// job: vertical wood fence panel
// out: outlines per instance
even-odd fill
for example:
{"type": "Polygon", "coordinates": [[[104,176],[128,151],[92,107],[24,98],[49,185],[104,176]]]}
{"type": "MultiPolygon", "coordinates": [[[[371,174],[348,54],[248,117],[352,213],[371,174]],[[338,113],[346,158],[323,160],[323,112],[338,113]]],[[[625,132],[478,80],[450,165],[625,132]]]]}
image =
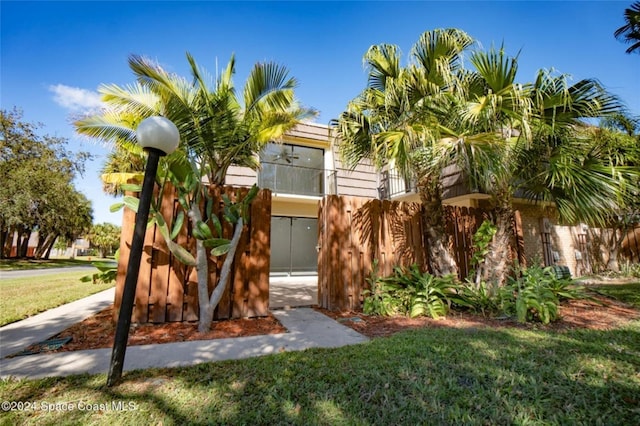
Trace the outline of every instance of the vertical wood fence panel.
{"type": "MultiPolygon", "coordinates": [[[[321,307],[333,310],[352,310],[360,308],[362,301],[362,291],[368,287],[367,279],[373,271],[373,262],[377,262],[379,276],[390,276],[395,266],[409,266],[415,263],[423,271],[428,269],[423,222],[423,209],[419,203],[395,202],[344,196],[326,196],[319,205],[319,211],[318,302],[321,307]]],[[[459,278],[464,279],[469,273],[471,268],[470,261],[473,249],[473,236],[487,215],[483,210],[470,208],[445,207],[446,230],[450,237],[459,269],[459,278]]],[[[517,244],[521,243],[522,229],[518,230],[518,216],[515,217],[514,232],[517,244]]]]}
{"type": "Polygon", "coordinates": [[[622,250],[621,254],[629,261],[633,263],[640,262],[640,226],[638,226],[628,232],[624,239],[622,243],[622,250]]]}
{"type": "MultiPolygon", "coordinates": [[[[196,268],[183,265],[170,252],[160,232],[154,226],[147,229],[135,299],[132,321],[138,323],[154,322],[197,321],[199,312],[196,268]]],[[[225,291],[219,305],[214,313],[214,319],[266,316],[268,312],[269,289],[271,201],[271,191],[262,189],[251,205],[248,221],[243,232],[233,266],[229,285],[225,291]]],[[[126,208],[123,215],[122,234],[115,300],[115,320],[120,307],[135,218],[135,213],[126,208]]],[[[217,188],[211,187],[210,192],[214,200],[212,214],[216,214],[224,226],[223,236],[230,239],[234,228],[225,222],[222,216],[223,205],[222,194],[227,194],[233,200],[246,195],[248,188],[235,189],[231,187],[217,188]]],[[[171,230],[182,209],[173,188],[166,185],[159,210],[171,230]]],[[[175,241],[195,255],[195,239],[192,235],[190,223],[186,219],[175,241]]],[[[217,284],[223,259],[209,257],[209,295],[217,284]]]]}
{"type": "Polygon", "coordinates": [[[389,275],[395,266],[400,265],[408,266],[415,263],[425,268],[421,210],[418,204],[393,202],[344,196],[327,196],[321,202],[319,208],[319,244],[320,248],[318,267],[318,302],[321,306],[329,309],[350,310],[359,308],[362,301],[362,291],[369,286],[366,280],[372,274],[374,260],[377,261],[378,273],[382,275],[389,275]]]}

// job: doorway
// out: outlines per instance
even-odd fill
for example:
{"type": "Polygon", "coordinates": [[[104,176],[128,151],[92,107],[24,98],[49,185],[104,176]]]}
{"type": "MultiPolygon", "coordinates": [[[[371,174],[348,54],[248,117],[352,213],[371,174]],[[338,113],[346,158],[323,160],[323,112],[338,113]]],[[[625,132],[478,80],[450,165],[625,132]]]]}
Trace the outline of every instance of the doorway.
{"type": "Polygon", "coordinates": [[[271,273],[278,275],[317,275],[317,232],[318,222],[317,218],[291,217],[276,216],[271,218],[271,273]]]}

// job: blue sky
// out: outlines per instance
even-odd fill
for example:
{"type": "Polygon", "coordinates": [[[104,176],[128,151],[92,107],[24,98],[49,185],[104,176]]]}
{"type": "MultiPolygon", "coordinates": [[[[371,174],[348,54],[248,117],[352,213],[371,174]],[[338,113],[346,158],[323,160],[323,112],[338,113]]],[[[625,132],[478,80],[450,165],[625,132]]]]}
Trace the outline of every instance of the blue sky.
{"type": "Polygon", "coordinates": [[[510,54],[520,53],[518,81],[531,81],[539,68],[552,68],[572,75],[574,80],[594,77],[623,99],[634,115],[640,115],[640,56],[624,54],[626,46],[613,38],[613,32],[623,24],[623,12],[632,2],[597,1],[407,2],[169,2],[148,1],[134,2],[15,2],[3,0],[0,4],[1,22],[0,107],[6,110],[16,106],[24,110],[24,120],[44,123],[43,133],[69,138],[71,149],[91,151],[96,157],[75,185],[93,201],[94,222],[121,223],[121,213],[110,214],[107,207],[117,200],[102,194],[98,173],[108,148],[75,135],[69,118],[98,105],[97,87],[104,83],[126,84],[134,81],[126,63],[129,54],[140,54],[155,59],[167,69],[188,76],[185,52],[190,51],[199,63],[213,73],[226,64],[233,52],[236,56],[236,85],[241,87],[250,68],[258,61],[274,61],[286,65],[299,82],[297,94],[302,103],[321,111],[316,121],[325,124],[338,115],[349,101],[364,87],[366,80],[361,58],[369,46],[380,43],[397,44],[406,54],[422,32],[437,28],[455,27],[466,31],[486,48],[503,43],[510,54]]]}

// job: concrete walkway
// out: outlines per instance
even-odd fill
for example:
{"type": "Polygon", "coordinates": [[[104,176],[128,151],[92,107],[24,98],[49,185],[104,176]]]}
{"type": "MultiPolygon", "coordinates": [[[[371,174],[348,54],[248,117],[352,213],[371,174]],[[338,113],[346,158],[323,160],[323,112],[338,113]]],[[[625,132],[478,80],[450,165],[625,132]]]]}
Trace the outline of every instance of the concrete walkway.
{"type": "Polygon", "coordinates": [[[21,321],[10,324],[0,328],[0,359],[20,351],[33,344],[46,340],[73,325],[108,307],[113,303],[115,295],[115,287],[87,297],[44,312],[21,321]]]}
{"type": "Polygon", "coordinates": [[[318,280],[318,276],[294,276],[290,277],[270,277],[269,302],[270,309],[300,307],[307,307],[317,304],[318,280]]]}
{"type": "Polygon", "coordinates": [[[97,271],[96,267],[89,265],[83,265],[79,266],[74,266],[53,268],[33,269],[20,270],[4,271],[0,271],[0,280],[5,279],[21,278],[41,276],[59,274],[71,272],[75,272],[86,271],[87,275],[93,271],[97,271]]]}
{"type": "MultiPolygon", "coordinates": [[[[273,310],[273,314],[289,332],[281,334],[139,346],[131,346],[127,348],[124,366],[124,371],[158,367],[176,367],[232,359],[239,359],[289,351],[297,351],[315,347],[336,347],[364,342],[368,338],[309,308],[298,308],[287,310],[273,310]]],[[[0,328],[0,345],[2,356],[0,360],[0,377],[36,378],[86,373],[93,374],[108,372],[112,348],[105,349],[22,356],[11,358],[3,357],[19,351],[29,345],[46,339],[109,305],[113,300],[113,289],[111,289],[19,322],[0,328]]]]}

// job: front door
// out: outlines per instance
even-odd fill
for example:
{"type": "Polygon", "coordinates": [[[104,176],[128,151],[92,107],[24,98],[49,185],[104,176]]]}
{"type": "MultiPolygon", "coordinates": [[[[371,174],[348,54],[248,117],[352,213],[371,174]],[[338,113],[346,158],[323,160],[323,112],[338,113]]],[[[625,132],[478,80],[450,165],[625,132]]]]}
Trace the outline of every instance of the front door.
{"type": "Polygon", "coordinates": [[[271,222],[271,272],[275,274],[298,275],[317,274],[317,229],[318,223],[316,218],[288,217],[272,217],[271,222]]]}

